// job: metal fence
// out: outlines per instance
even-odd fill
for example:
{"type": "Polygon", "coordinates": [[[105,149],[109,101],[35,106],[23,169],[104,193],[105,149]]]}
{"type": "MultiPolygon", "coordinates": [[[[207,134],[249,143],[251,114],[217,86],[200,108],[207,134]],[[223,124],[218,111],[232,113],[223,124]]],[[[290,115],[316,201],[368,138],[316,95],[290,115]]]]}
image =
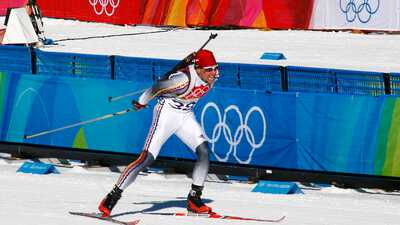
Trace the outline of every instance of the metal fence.
{"type": "Polygon", "coordinates": [[[0,49],[0,71],[9,72],[27,73],[31,73],[32,71],[32,65],[31,50],[30,48],[14,46],[1,46],[0,49]]]}
{"type": "Polygon", "coordinates": [[[390,76],[390,83],[388,85],[390,86],[391,94],[394,95],[400,95],[400,73],[391,73],[390,76]]]}
{"type": "MultiPolygon", "coordinates": [[[[384,73],[364,71],[343,70],[326,68],[313,68],[309,67],[265,65],[230,63],[219,63],[220,78],[215,86],[274,92],[299,92],[330,93],[377,96],[382,95],[400,95],[400,73],[384,73]]],[[[153,81],[161,77],[178,63],[178,60],[171,60],[152,58],[130,57],[51,52],[20,46],[0,46],[0,72],[10,72],[39,74],[104,79],[111,79],[135,81],[153,81]]]]}
{"type": "Polygon", "coordinates": [[[84,54],[60,53],[56,52],[47,52],[43,51],[35,50],[35,55],[36,63],[32,66],[36,69],[35,73],[38,74],[54,75],[69,76],[78,77],[97,78],[110,79],[112,69],[109,56],[94,55],[84,54]]]}

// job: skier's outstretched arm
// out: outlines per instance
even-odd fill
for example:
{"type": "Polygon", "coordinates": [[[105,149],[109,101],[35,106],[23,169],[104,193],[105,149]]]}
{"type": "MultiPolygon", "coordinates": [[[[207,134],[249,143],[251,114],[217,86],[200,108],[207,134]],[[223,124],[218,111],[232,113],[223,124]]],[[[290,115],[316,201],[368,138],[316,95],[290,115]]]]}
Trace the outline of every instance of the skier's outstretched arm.
{"type": "Polygon", "coordinates": [[[146,106],[152,99],[159,96],[174,97],[185,92],[189,84],[189,79],[187,75],[182,72],[178,72],[172,75],[171,75],[169,79],[165,79],[159,80],[151,87],[146,90],[139,98],[137,102],[135,101],[133,102],[134,106],[137,110],[142,108],[146,106]]]}

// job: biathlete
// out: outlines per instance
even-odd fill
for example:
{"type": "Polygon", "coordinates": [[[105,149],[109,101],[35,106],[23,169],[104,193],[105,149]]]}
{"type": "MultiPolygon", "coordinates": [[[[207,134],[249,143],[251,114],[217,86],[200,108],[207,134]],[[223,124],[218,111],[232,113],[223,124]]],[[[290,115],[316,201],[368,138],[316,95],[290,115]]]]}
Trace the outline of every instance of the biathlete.
{"type": "Polygon", "coordinates": [[[209,150],[208,143],[204,137],[202,128],[196,120],[192,110],[199,99],[203,96],[213,87],[214,83],[219,77],[218,65],[212,52],[208,50],[202,49],[195,53],[193,63],[166,77],[157,81],[154,85],[146,90],[140,97],[137,102],[133,100],[133,106],[136,110],[140,110],[146,107],[151,100],[158,97],[158,101],[153,110],[153,120],[139,158],[127,166],[121,174],[112,190],[106,196],[101,202],[98,208],[104,217],[110,216],[112,210],[120,198],[122,193],[130,184],[134,182],[139,172],[152,163],[157,157],[162,146],[170,136],[174,134],[188,146],[197,155],[197,160],[194,166],[191,189],[187,197],[187,210],[196,213],[211,213],[212,209],[204,203],[201,197],[205,180],[209,170],[209,150]]]}

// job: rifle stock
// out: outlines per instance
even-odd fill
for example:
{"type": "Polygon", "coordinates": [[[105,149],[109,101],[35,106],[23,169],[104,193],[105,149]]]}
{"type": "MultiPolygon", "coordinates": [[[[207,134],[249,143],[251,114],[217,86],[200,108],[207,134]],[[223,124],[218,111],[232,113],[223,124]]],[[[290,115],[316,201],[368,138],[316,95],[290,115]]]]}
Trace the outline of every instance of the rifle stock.
{"type": "Polygon", "coordinates": [[[218,34],[216,32],[215,34],[211,33],[207,41],[195,52],[190,53],[190,54],[176,64],[172,69],[167,72],[162,76],[163,78],[168,76],[189,65],[192,63],[194,58],[197,53],[198,52],[204,48],[211,40],[216,38],[218,34]]]}

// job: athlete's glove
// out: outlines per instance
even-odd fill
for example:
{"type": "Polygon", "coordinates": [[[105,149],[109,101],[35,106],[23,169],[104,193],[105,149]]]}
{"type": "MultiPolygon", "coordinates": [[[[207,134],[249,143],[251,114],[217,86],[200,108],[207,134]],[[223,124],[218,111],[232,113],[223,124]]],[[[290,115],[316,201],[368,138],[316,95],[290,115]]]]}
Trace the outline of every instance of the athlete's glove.
{"type": "Polygon", "coordinates": [[[147,105],[143,105],[136,101],[137,100],[132,100],[132,105],[135,110],[138,111],[146,107],[147,107],[147,105]]]}

